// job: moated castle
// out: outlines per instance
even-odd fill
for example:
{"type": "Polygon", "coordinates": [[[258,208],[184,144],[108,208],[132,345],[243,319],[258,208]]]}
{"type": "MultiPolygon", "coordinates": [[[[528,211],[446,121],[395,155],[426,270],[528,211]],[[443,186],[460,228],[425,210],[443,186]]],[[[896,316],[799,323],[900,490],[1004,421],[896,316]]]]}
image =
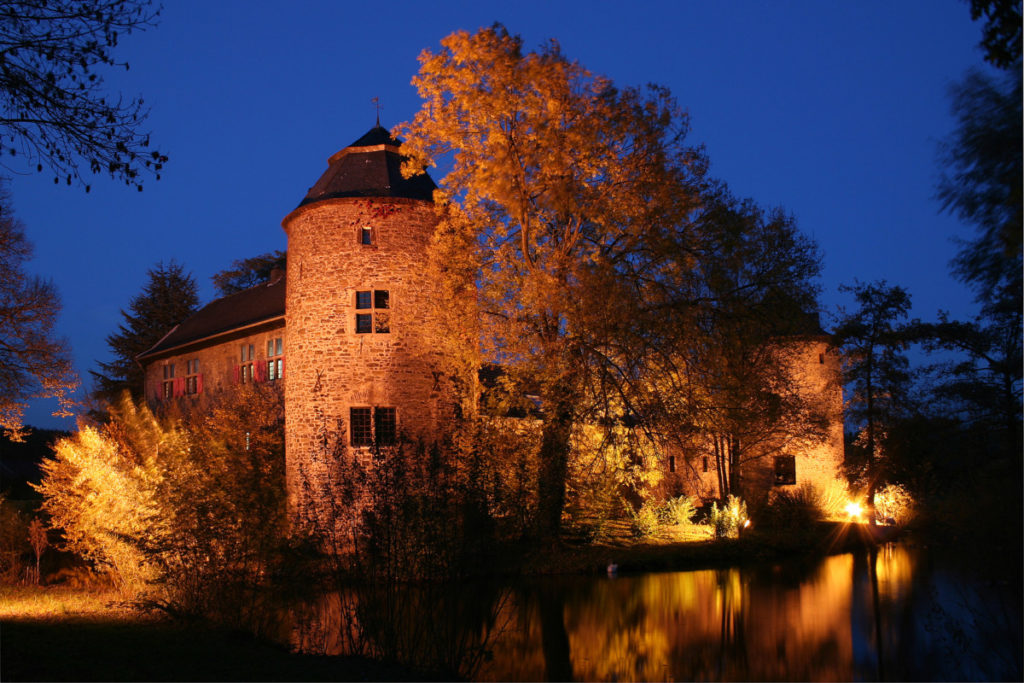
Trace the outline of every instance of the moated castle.
{"type": "MultiPolygon", "coordinates": [[[[261,285],[211,302],[172,330],[138,359],[145,369],[145,395],[151,403],[225,389],[246,382],[284,382],[286,462],[290,513],[301,515],[310,505],[299,479],[326,475],[315,455],[326,428],[347,435],[348,445],[357,450],[394,440],[399,431],[411,437],[427,436],[451,405],[438,370],[437,346],[427,333],[432,300],[439,296],[437,286],[426,276],[426,254],[437,221],[432,198],[435,184],[427,174],[402,178],[400,143],[379,125],[328,159],[327,169],[297,207],[281,221],[287,236],[288,269],[261,285]]],[[[835,479],[842,460],[842,408],[838,360],[821,334],[801,337],[795,371],[804,389],[827,403],[831,422],[827,439],[768,459],[756,486],[784,486],[835,479]]],[[[707,498],[715,497],[716,475],[708,464],[710,454],[690,456],[682,468],[682,457],[665,455],[663,462],[668,486],[707,498]]]]}

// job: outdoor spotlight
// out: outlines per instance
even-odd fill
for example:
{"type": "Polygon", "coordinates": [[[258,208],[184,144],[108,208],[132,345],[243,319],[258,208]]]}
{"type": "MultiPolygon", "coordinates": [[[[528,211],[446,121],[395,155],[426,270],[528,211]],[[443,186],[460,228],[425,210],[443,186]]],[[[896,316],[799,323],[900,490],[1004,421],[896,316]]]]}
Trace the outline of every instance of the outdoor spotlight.
{"type": "Polygon", "coordinates": [[[846,511],[848,515],[852,518],[856,519],[860,516],[862,512],[862,508],[860,504],[856,502],[851,502],[846,505],[846,511]]]}

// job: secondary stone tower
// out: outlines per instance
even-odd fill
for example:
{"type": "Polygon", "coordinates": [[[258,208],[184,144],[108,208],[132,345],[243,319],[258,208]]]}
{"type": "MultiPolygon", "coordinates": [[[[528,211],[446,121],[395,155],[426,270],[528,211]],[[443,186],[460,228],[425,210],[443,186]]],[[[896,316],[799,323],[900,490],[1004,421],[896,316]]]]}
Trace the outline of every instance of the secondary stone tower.
{"type": "Polygon", "coordinates": [[[286,316],[288,371],[285,380],[287,485],[291,520],[302,528],[318,519],[329,519],[332,484],[331,453],[346,444],[360,457],[374,444],[391,444],[400,433],[413,438],[430,436],[442,405],[440,378],[435,367],[437,345],[429,339],[429,316],[438,289],[426,274],[427,250],[437,222],[432,196],[435,185],[427,174],[402,179],[400,143],[379,125],[328,159],[328,168],[297,207],[281,222],[288,238],[286,316]]]}

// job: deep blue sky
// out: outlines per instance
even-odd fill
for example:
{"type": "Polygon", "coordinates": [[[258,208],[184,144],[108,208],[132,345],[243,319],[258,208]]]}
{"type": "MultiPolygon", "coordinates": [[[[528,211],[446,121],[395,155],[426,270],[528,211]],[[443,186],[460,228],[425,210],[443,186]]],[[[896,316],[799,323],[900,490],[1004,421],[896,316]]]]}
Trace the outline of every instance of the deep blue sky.
{"type": "MultiPolygon", "coordinates": [[[[915,317],[932,318],[940,307],[961,318],[974,314],[969,293],[947,275],[955,235],[969,236],[969,229],[940,212],[934,194],[936,143],[953,129],[946,89],[971,66],[981,65],[980,26],[970,20],[968,5],[957,0],[877,1],[602,2],[598,0],[490,2],[280,2],[167,0],[159,26],[125,39],[118,51],[132,69],[107,75],[110,89],[144,97],[153,110],[147,124],[156,147],[171,155],[163,176],[139,193],[105,178],[92,179],[92,192],[53,183],[50,174],[14,175],[10,186],[16,210],[37,250],[30,269],[54,281],[64,299],[58,332],[68,338],[86,387],[96,360],[109,358],[105,338],[123,322],[119,312],[144,285],[147,270],[161,260],[183,262],[198,281],[203,303],[213,297],[210,277],[236,259],[286,247],[280,222],[322,173],[329,155],[357,139],[374,124],[373,96],[381,98],[385,127],[410,119],[420,103],[409,81],[418,69],[417,55],[457,29],[472,31],[500,20],[531,49],[554,37],[568,56],[622,86],[655,82],[669,87],[691,116],[691,142],[706,145],[714,175],[727,181],[737,195],[789,210],[824,251],[823,304],[827,311],[849,301],[837,292],[839,284],[885,278],[912,291],[915,317]]],[[[30,425],[73,427],[72,421],[57,422],[40,403],[27,416],[30,425]]]]}

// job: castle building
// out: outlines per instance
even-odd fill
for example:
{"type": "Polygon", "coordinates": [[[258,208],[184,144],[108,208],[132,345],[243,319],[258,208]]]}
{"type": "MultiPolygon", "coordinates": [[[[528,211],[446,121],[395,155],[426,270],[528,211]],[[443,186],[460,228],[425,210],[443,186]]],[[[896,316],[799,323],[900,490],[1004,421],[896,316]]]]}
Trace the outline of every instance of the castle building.
{"type": "MultiPolygon", "coordinates": [[[[282,224],[287,236],[288,269],[263,284],[213,301],[177,326],[137,359],[145,367],[145,397],[153,403],[192,396],[250,382],[284,382],[286,466],[290,515],[300,523],[330,484],[325,452],[344,444],[363,454],[372,443],[392,443],[400,433],[411,438],[427,436],[451,403],[438,368],[437,346],[429,337],[431,309],[440,292],[427,273],[425,257],[437,222],[433,200],[434,183],[427,174],[402,178],[400,143],[379,125],[328,159],[326,170],[282,224]]],[[[775,463],[780,486],[834,475],[842,457],[841,397],[829,381],[838,374],[838,362],[819,340],[807,347],[811,391],[837,392],[829,398],[836,407],[836,421],[827,445],[775,463]]],[[[713,478],[704,471],[686,486],[707,496],[713,478]]],[[[675,473],[675,456],[669,456],[667,467],[675,473]]]]}

